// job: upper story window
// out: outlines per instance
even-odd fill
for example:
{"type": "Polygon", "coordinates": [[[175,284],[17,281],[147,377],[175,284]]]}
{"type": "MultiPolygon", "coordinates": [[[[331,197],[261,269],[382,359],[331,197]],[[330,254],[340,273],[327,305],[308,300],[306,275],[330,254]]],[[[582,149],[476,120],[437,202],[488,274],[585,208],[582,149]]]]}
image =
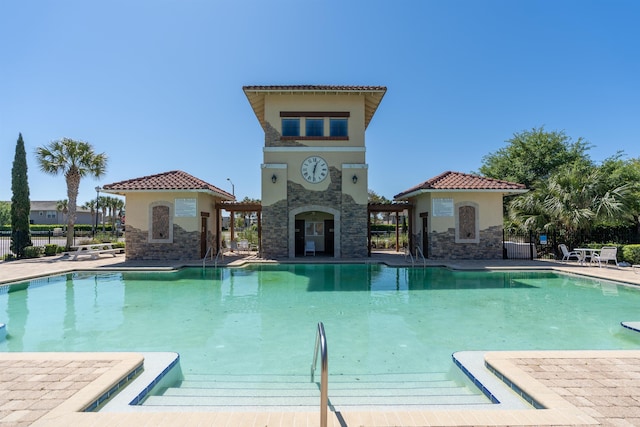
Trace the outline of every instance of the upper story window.
{"type": "Polygon", "coordinates": [[[282,136],[284,139],[317,140],[348,140],[348,119],[350,116],[350,112],[281,112],[280,114],[282,121],[282,136]],[[304,129],[304,134],[301,133],[301,129],[304,129]]]}
{"type": "Polygon", "coordinates": [[[324,136],[324,119],[320,118],[306,118],[306,131],[305,136],[324,136]]]}
{"type": "Polygon", "coordinates": [[[282,118],[282,136],[300,136],[300,118],[282,118]]]}
{"type": "Polygon", "coordinates": [[[330,118],[330,137],[348,137],[348,123],[346,118],[330,118]]]}

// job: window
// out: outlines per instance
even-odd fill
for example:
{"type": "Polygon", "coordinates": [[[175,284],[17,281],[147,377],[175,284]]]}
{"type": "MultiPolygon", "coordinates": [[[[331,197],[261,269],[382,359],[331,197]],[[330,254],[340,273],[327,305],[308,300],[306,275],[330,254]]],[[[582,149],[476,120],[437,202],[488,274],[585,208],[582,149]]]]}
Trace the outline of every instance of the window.
{"type": "Polygon", "coordinates": [[[56,218],[57,216],[57,211],[47,211],[46,217],[49,218],[56,218]]]}
{"type": "Polygon", "coordinates": [[[321,112],[313,111],[301,112],[281,111],[280,115],[282,123],[282,136],[284,139],[315,140],[348,140],[348,119],[350,116],[350,112],[321,112]],[[304,117],[303,129],[300,128],[300,120],[304,117]],[[328,129],[324,129],[327,122],[329,124],[328,129]]]}
{"type": "Polygon", "coordinates": [[[330,120],[330,137],[348,137],[348,125],[347,127],[348,122],[346,118],[341,118],[337,119],[332,117],[330,120]]]}
{"type": "Polygon", "coordinates": [[[282,136],[300,136],[300,118],[282,118],[282,136]]]}
{"type": "Polygon", "coordinates": [[[324,236],[324,222],[305,221],[305,235],[308,236],[324,236]]]}
{"type": "Polygon", "coordinates": [[[310,136],[324,136],[324,119],[320,118],[306,118],[306,132],[305,136],[309,137],[310,136]]]}

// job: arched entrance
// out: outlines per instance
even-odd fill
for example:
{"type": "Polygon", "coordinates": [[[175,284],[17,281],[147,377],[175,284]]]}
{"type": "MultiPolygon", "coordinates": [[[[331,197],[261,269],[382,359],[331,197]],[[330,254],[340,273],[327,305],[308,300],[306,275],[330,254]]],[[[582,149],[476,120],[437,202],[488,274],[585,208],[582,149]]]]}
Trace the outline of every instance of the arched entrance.
{"type": "Polygon", "coordinates": [[[332,257],[339,258],[340,254],[341,241],[340,236],[340,213],[338,210],[323,206],[313,205],[308,205],[293,209],[289,213],[288,223],[289,225],[289,240],[288,245],[290,258],[305,255],[305,245],[307,241],[313,241],[315,245],[316,254],[317,253],[332,257]]]}

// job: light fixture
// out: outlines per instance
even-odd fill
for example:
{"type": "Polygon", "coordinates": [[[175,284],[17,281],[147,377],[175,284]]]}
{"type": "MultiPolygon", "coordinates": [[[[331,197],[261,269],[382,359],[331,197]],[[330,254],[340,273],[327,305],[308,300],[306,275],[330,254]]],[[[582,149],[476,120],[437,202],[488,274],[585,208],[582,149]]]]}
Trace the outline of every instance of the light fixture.
{"type": "Polygon", "coordinates": [[[229,181],[232,187],[232,194],[235,198],[235,187],[233,183],[230,179],[231,178],[226,178],[227,181],[229,181]]]}
{"type": "Polygon", "coordinates": [[[277,177],[274,173],[271,178],[273,184],[274,182],[274,185],[277,181],[277,177]]]}
{"type": "Polygon", "coordinates": [[[353,183],[356,184],[358,180],[358,179],[357,175],[354,174],[352,178],[353,183]]]}

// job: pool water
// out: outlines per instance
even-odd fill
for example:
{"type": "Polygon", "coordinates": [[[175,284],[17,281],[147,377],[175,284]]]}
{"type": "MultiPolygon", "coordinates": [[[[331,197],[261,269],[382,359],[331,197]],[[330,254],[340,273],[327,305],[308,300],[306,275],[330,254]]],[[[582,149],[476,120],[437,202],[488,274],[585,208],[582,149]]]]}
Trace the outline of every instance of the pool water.
{"type": "Polygon", "coordinates": [[[620,321],[639,321],[640,291],[609,282],[545,272],[463,272],[437,268],[394,268],[378,265],[255,265],[238,269],[184,269],[177,272],[137,272],[75,273],[0,287],[0,323],[6,323],[7,339],[0,342],[0,351],[178,351],[184,374],[308,374],[318,321],[323,321],[327,337],[331,374],[445,372],[451,368],[451,353],[462,350],[598,349],[637,349],[640,345],[640,335],[621,328],[620,321]]]}

